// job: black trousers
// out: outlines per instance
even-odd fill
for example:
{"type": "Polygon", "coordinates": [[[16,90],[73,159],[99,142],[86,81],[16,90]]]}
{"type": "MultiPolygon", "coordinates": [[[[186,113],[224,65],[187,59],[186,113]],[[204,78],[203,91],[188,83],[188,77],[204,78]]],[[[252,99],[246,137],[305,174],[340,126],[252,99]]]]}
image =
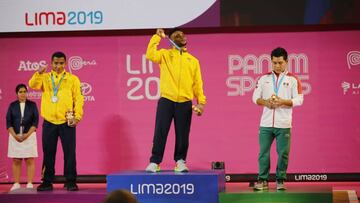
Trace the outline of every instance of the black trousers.
{"type": "Polygon", "coordinates": [[[57,147],[58,137],[60,137],[61,142],[63,150],[64,162],[64,175],[67,182],[75,182],[77,177],[76,164],[76,156],[75,152],[76,148],[76,127],[68,127],[67,123],[56,125],[44,120],[42,132],[42,137],[43,159],[43,170],[42,168],[44,182],[52,183],[54,178],[55,172],[55,164],[57,147]]]}
{"type": "Polygon", "coordinates": [[[176,161],[181,159],[186,160],[189,143],[189,137],[192,115],[192,102],[190,101],[185,102],[181,103],[174,102],[165,98],[160,98],[158,102],[156,116],[155,130],[154,135],[153,142],[152,155],[149,161],[158,164],[162,162],[166,143],[168,135],[169,130],[173,119],[174,120],[175,132],[176,139],[175,142],[174,160],[176,161]]]}

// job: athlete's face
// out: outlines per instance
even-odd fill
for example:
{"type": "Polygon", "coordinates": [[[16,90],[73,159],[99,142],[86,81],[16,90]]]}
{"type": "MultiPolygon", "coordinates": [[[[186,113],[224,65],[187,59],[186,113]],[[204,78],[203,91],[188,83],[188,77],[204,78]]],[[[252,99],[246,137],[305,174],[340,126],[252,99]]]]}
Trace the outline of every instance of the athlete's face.
{"type": "Polygon", "coordinates": [[[185,35],[182,31],[177,31],[173,33],[172,33],[170,37],[173,42],[174,40],[174,43],[181,47],[185,46],[187,43],[187,39],[185,35]]]}
{"type": "Polygon", "coordinates": [[[279,56],[281,57],[272,57],[272,67],[273,71],[277,74],[279,74],[285,71],[287,66],[287,62],[288,61],[284,60],[283,56],[279,56]]]}
{"type": "Polygon", "coordinates": [[[56,57],[55,56],[52,60],[52,70],[58,73],[64,72],[62,71],[64,70],[66,65],[66,61],[65,58],[61,57],[60,58],[56,57]]]}

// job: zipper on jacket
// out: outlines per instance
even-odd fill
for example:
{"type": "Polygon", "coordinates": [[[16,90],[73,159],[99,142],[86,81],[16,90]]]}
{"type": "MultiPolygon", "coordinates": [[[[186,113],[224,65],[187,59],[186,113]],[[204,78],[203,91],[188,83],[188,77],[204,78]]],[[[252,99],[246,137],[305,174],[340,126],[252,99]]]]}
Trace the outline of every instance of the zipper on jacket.
{"type": "Polygon", "coordinates": [[[180,50],[180,62],[179,67],[180,71],[179,69],[178,85],[178,89],[177,102],[179,102],[180,92],[180,83],[181,79],[182,65],[182,53],[180,50]]]}
{"type": "MultiPolygon", "coordinates": [[[[273,110],[273,123],[272,127],[274,127],[275,121],[275,112],[276,112],[274,108],[273,110]]],[[[276,86],[274,87],[277,87],[278,80],[280,76],[280,73],[279,76],[277,76],[275,84],[272,84],[276,86]]]]}

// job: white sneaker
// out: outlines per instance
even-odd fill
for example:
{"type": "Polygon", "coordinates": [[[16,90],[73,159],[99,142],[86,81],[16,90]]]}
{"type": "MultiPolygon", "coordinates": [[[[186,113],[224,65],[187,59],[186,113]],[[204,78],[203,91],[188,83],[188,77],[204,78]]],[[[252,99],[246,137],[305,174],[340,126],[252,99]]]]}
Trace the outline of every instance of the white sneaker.
{"type": "Polygon", "coordinates": [[[154,173],[159,172],[160,172],[160,166],[158,164],[154,163],[150,163],[146,168],[145,171],[148,172],[154,173]]]}
{"type": "Polygon", "coordinates": [[[277,190],[286,190],[285,183],[283,180],[277,180],[276,182],[276,186],[277,190]]]}
{"type": "Polygon", "coordinates": [[[27,183],[26,188],[32,189],[33,188],[33,184],[31,183],[27,183]]]}
{"type": "Polygon", "coordinates": [[[267,180],[259,180],[255,183],[254,188],[254,190],[260,191],[264,190],[268,190],[269,189],[269,185],[267,180]]]}
{"type": "Polygon", "coordinates": [[[186,167],[186,162],[183,160],[181,159],[177,161],[176,164],[174,171],[177,172],[188,172],[189,170],[187,166],[186,167]]]}
{"type": "Polygon", "coordinates": [[[16,190],[21,188],[20,184],[18,183],[14,183],[10,190],[11,191],[16,190]]]}

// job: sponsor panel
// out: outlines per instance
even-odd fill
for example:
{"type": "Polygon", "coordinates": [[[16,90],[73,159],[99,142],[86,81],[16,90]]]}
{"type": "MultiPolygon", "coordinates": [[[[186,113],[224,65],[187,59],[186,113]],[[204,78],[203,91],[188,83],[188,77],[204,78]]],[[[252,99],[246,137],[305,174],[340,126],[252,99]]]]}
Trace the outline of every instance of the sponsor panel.
{"type": "Polygon", "coordinates": [[[343,90],[343,95],[360,95],[360,80],[356,79],[353,78],[353,74],[359,74],[360,72],[360,51],[354,50],[352,50],[347,53],[347,58],[346,56],[347,62],[348,70],[351,74],[345,79],[344,77],[344,81],[340,85],[343,90]]]}
{"type": "MultiPolygon", "coordinates": [[[[254,54],[249,53],[244,56],[240,55],[228,55],[228,76],[226,80],[226,84],[228,88],[227,95],[231,97],[234,96],[244,96],[247,94],[252,94],[256,85],[257,79],[262,75],[272,70],[271,63],[271,59],[270,55],[266,54],[262,54],[258,56],[254,54]]],[[[311,85],[309,82],[309,61],[307,55],[303,53],[297,54],[293,53],[289,53],[288,64],[288,68],[289,72],[294,73],[301,80],[303,88],[304,95],[311,94],[311,85]]]]}
{"type": "MultiPolygon", "coordinates": [[[[356,48],[360,46],[359,31],[350,32],[280,33],[263,33],[200,34],[188,35],[189,43],[189,52],[199,59],[204,81],[204,90],[208,100],[205,114],[201,117],[194,117],[191,132],[191,146],[189,150],[189,168],[210,168],[209,156],[216,160],[225,160],[227,173],[256,173],[258,148],[257,131],[261,108],[252,103],[251,97],[257,78],[271,70],[269,51],[279,44],[289,50],[289,71],[298,76],[302,82],[305,96],[304,105],[295,110],[291,160],[288,171],[310,174],[296,177],[299,181],[310,180],[321,181],[327,172],[343,173],[360,170],[360,162],[352,161],[360,159],[358,151],[359,143],[355,141],[358,134],[358,127],[360,76],[360,70],[357,63],[356,48]],[[338,136],[338,132],[346,134],[348,139],[338,136]],[[320,174],[312,174],[317,171],[325,172],[320,174]],[[339,160],[336,164],[331,160],[339,160]]],[[[81,89],[85,99],[84,117],[77,129],[78,133],[77,152],[79,163],[78,174],[105,174],[110,171],[125,169],[132,170],[141,170],[148,161],[152,140],[157,100],[160,96],[159,87],[159,66],[147,60],[144,54],[150,36],[93,36],[91,37],[72,37],[56,38],[57,50],[63,50],[68,56],[68,71],[78,75],[81,81],[81,89]],[[123,161],[113,162],[118,159],[123,161]]],[[[7,103],[14,99],[13,86],[20,81],[26,83],[33,73],[42,65],[50,65],[49,56],[54,50],[48,45],[54,42],[55,38],[0,38],[0,52],[8,55],[0,55],[0,60],[8,66],[0,73],[0,98],[4,105],[2,112],[6,111],[7,103]],[[36,46],[24,46],[24,44],[36,44],[36,46]]],[[[170,152],[165,154],[164,161],[164,170],[173,168],[173,160],[170,152]]],[[[40,100],[41,92],[28,90],[29,99],[40,100]]],[[[181,188],[188,192],[190,185],[170,185],[171,190],[181,188]]],[[[159,47],[168,48],[167,43],[162,41],[159,47]]],[[[7,137],[3,136],[0,142],[7,143],[7,137]]],[[[60,163],[56,169],[62,171],[61,156],[60,163]]],[[[141,192],[136,184],[132,189],[141,192]]],[[[173,132],[169,132],[169,139],[173,139],[173,132]]],[[[6,134],[6,129],[2,128],[2,134],[6,134]]],[[[4,116],[0,121],[5,123],[4,116]]],[[[172,151],[171,145],[167,150],[172,151]]]]}

